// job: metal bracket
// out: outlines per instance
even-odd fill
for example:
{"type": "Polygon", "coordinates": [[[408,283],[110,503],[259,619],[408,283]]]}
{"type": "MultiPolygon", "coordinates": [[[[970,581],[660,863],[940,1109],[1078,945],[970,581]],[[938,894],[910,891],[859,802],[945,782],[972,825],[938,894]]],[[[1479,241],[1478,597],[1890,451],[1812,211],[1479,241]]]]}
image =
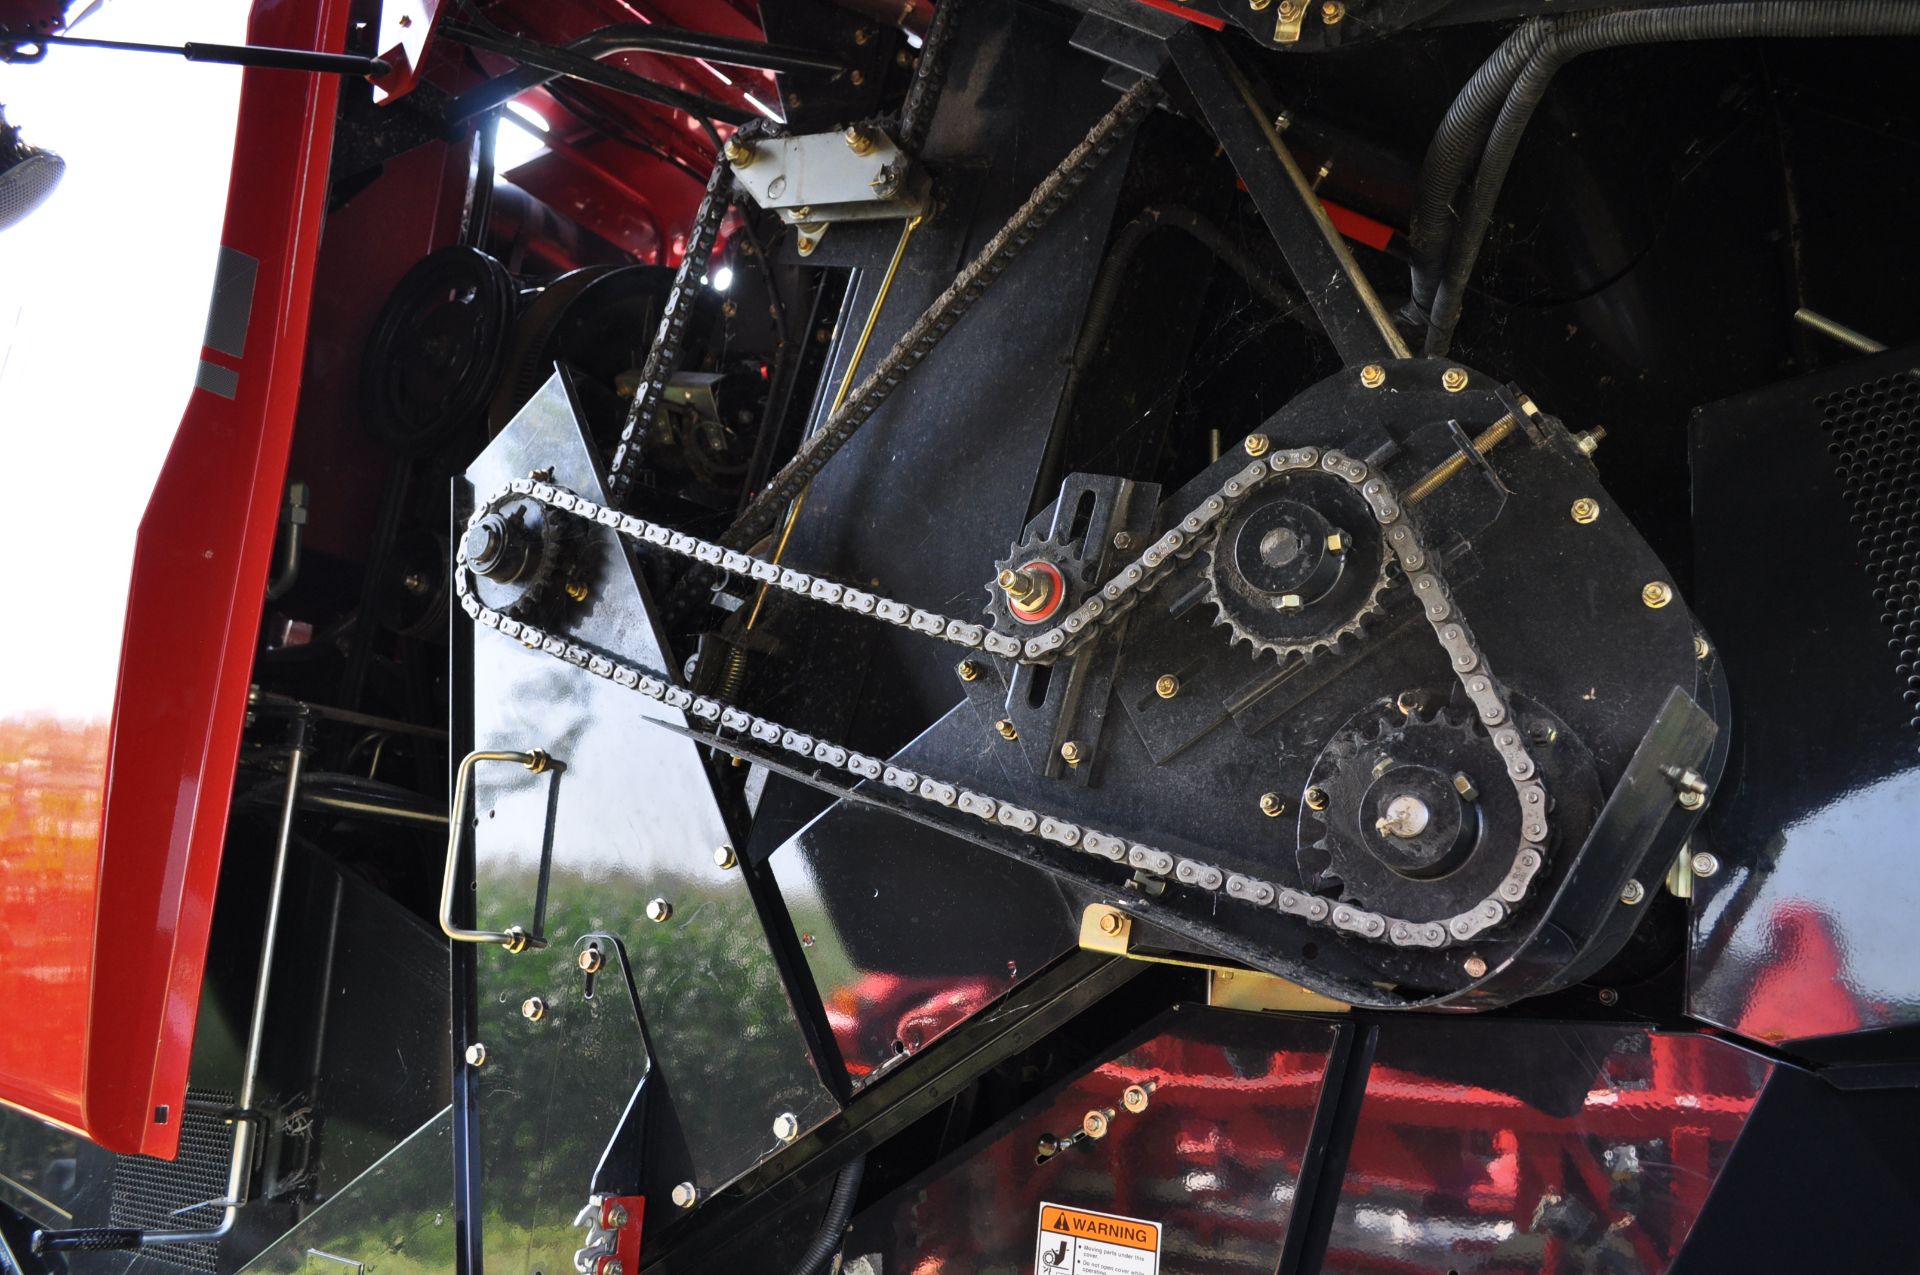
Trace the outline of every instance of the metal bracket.
{"type": "Polygon", "coordinates": [[[1207,1004],[1216,1007],[1258,1011],[1335,1013],[1348,1011],[1352,1006],[1264,972],[1212,962],[1138,950],[1132,946],[1132,918],[1114,907],[1094,903],[1086,908],[1081,919],[1079,946],[1087,950],[1143,962],[1197,969],[1208,972],[1207,1004]]]}
{"type": "Polygon", "coordinates": [[[455,941],[473,943],[498,943],[514,954],[546,948],[546,940],[518,925],[509,926],[504,932],[457,927],[452,920],[453,902],[472,771],[482,761],[516,762],[536,774],[561,768],[540,749],[524,752],[475,750],[462,759],[457,770],[455,788],[450,811],[447,849],[438,919],[443,933],[455,941]]]}

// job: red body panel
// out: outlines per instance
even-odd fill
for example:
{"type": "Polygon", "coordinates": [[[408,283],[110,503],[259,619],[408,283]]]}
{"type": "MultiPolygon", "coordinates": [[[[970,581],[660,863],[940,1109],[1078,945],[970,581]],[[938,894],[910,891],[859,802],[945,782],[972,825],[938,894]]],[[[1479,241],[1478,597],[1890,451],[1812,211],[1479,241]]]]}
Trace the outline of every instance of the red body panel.
{"type": "MultiPolygon", "coordinates": [[[[79,1130],[109,1149],[171,1157],[176,1150],[227,813],[298,390],[339,84],[335,78],[274,70],[245,72],[223,245],[258,262],[238,354],[203,350],[203,364],[234,373],[233,397],[194,390],[140,527],[129,592],[111,736],[55,740],[44,733],[7,752],[14,771],[0,778],[11,808],[8,897],[0,900],[15,938],[0,969],[0,996],[35,1029],[8,1033],[19,1045],[0,1059],[0,1099],[79,1130]]],[[[260,44],[337,50],[344,44],[347,0],[266,0],[253,11],[249,39],[260,44]]]]}

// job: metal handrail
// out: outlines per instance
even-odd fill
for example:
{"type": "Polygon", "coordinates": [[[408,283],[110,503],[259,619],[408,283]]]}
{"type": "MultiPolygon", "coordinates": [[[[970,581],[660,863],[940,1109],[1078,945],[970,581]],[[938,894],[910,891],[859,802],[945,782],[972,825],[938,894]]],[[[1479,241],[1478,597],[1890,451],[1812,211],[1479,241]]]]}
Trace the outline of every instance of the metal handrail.
{"type": "Polygon", "coordinates": [[[472,929],[456,926],[452,919],[454,893],[471,776],[474,768],[479,762],[515,762],[538,774],[554,765],[548,755],[540,750],[525,751],[476,750],[463,758],[458,768],[450,812],[447,852],[439,910],[439,922],[442,930],[449,938],[460,942],[501,944],[512,954],[546,947],[545,939],[531,934],[522,926],[514,925],[503,931],[472,929]]]}

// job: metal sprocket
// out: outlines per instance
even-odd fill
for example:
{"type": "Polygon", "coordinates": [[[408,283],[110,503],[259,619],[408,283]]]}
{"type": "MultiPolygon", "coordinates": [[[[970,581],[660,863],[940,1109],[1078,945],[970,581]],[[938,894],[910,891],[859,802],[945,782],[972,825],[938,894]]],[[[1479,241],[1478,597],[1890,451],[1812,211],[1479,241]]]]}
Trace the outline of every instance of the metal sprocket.
{"type": "Polygon", "coordinates": [[[998,586],[997,579],[1002,571],[1021,568],[1035,561],[1046,562],[1060,572],[1066,587],[1066,596],[1053,615],[1063,615],[1087,593],[1091,585],[1078,542],[1065,536],[1048,535],[1025,540],[1014,545],[1009,556],[995,563],[994,580],[988,583],[989,602],[986,609],[992,620],[992,627],[998,631],[1022,636],[1046,625],[1029,622],[1015,616],[1004,591],[998,586]]]}

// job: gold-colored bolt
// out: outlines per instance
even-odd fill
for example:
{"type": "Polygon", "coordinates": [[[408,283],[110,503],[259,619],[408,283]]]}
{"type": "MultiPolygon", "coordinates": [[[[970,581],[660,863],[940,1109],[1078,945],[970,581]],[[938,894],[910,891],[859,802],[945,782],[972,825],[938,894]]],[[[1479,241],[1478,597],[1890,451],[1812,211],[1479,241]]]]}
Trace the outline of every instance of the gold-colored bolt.
{"type": "Polygon", "coordinates": [[[1095,1109],[1087,1112],[1083,1119],[1082,1130],[1088,1137],[1096,1140],[1104,1137],[1108,1131],[1112,1113],[1107,1110],[1095,1109]]]}
{"type": "Polygon", "coordinates": [[[1275,792],[1265,792],[1259,799],[1259,808],[1263,814],[1270,818],[1277,818],[1285,813],[1286,807],[1284,800],[1275,792]]]}
{"type": "Polygon", "coordinates": [[[957,672],[961,681],[970,683],[977,680],[980,675],[980,667],[972,660],[962,660],[957,667],[957,672]]]}
{"type": "Polygon", "coordinates": [[[1305,802],[1309,809],[1317,812],[1324,811],[1329,803],[1329,798],[1325,791],[1318,787],[1309,787],[1305,794],[1305,802]]]}
{"type": "Polygon", "coordinates": [[[1380,388],[1386,382],[1386,373],[1384,368],[1377,364],[1368,364],[1361,369],[1360,378],[1363,387],[1370,389],[1380,388]]]}
{"type": "Polygon", "coordinates": [[[757,156],[756,147],[735,137],[728,139],[723,152],[728,163],[736,169],[743,169],[751,165],[757,156]]]}
{"type": "Polygon", "coordinates": [[[1344,538],[1342,533],[1336,531],[1328,534],[1326,538],[1325,545],[1328,552],[1337,554],[1343,552],[1345,548],[1344,538]]]}
{"type": "Polygon", "coordinates": [[[863,71],[856,68],[850,72],[849,77],[850,81],[853,86],[858,87],[864,84],[866,78],[863,71]]]}
{"type": "Polygon", "coordinates": [[[1288,610],[1301,608],[1304,604],[1300,595],[1289,593],[1280,596],[1275,603],[1277,609],[1288,610]]]}
{"type": "Polygon", "coordinates": [[[1255,433],[1247,436],[1243,444],[1244,450],[1248,456],[1257,458],[1266,454],[1270,445],[1268,437],[1261,433],[1255,433]]]}
{"type": "Polygon", "coordinates": [[[1453,777],[1452,782],[1458,794],[1465,799],[1470,801],[1476,799],[1479,794],[1471,779],[1463,772],[1457,772],[1453,777]]]}
{"type": "Polygon", "coordinates": [[[1283,22],[1290,22],[1302,14],[1304,7],[1304,0],[1283,0],[1278,11],[1278,17],[1283,22]]]}
{"type": "Polygon", "coordinates": [[[1459,392],[1465,389],[1470,381],[1467,372],[1463,369],[1455,367],[1447,369],[1442,375],[1442,387],[1449,392],[1459,392]]]}
{"type": "Polygon", "coordinates": [[[1478,956],[1469,956],[1463,963],[1464,972],[1471,978],[1479,979],[1487,973],[1488,967],[1486,961],[1478,956]]]}
{"type": "Polygon", "coordinates": [[[864,156],[870,154],[875,146],[871,134],[864,129],[854,125],[845,130],[843,137],[850,151],[857,156],[864,156]]]}
{"type": "Polygon", "coordinates": [[[1122,1096],[1122,1104],[1128,1112],[1138,1114],[1146,1110],[1150,1100],[1150,1091],[1142,1085],[1135,1084],[1127,1087],[1122,1096]]]}
{"type": "Polygon", "coordinates": [[[1162,674],[1155,681],[1155,692],[1161,699],[1173,699],[1180,691],[1180,682],[1177,676],[1170,674],[1162,674]]]}
{"type": "Polygon", "coordinates": [[[590,589],[588,585],[575,581],[570,581],[565,588],[566,595],[576,603],[585,602],[590,595],[590,589]]]}
{"type": "Polygon", "coordinates": [[[1597,426],[1592,429],[1575,435],[1574,440],[1577,448],[1583,456],[1591,457],[1597,450],[1599,446],[1606,436],[1607,431],[1602,427],[1597,426]]]}
{"type": "Polygon", "coordinates": [[[1576,523],[1587,525],[1596,521],[1600,513],[1600,508],[1597,502],[1590,498],[1582,497],[1573,502],[1571,508],[1571,517],[1576,523]]]}
{"type": "Polygon", "coordinates": [[[477,1068],[484,1066],[488,1058],[488,1051],[484,1044],[477,1042],[468,1046],[463,1055],[468,1065],[477,1068]]]}
{"type": "Polygon", "coordinates": [[[578,968],[582,971],[589,974],[596,973],[603,967],[604,959],[602,952],[596,944],[583,950],[578,954],[577,961],[578,968]]]}
{"type": "Polygon", "coordinates": [[[669,901],[661,897],[656,897],[647,903],[645,913],[649,920],[655,923],[663,923],[669,920],[673,913],[673,906],[669,901]]]}
{"type": "Polygon", "coordinates": [[[1033,611],[1044,607],[1052,593],[1049,579],[1040,572],[1023,569],[1005,569],[998,573],[997,582],[1011,603],[1026,610],[1033,611]]]}
{"type": "Polygon", "coordinates": [[[524,1000],[521,1007],[522,1014],[525,1019],[532,1022],[540,1021],[546,1014],[546,1006],[544,1000],[536,995],[524,1000]]]}
{"type": "Polygon", "coordinates": [[[1641,597],[1644,604],[1651,609],[1661,609],[1673,600],[1673,591],[1670,585],[1661,581],[1652,581],[1643,586],[1641,597]]]}
{"type": "Polygon", "coordinates": [[[1101,932],[1110,936],[1117,936],[1125,926],[1124,918],[1117,912],[1109,911],[1100,916],[1098,924],[1101,932]]]}
{"type": "Polygon", "coordinates": [[[627,1226],[630,1219],[630,1214],[624,1206],[614,1202],[609,1202],[603,1210],[602,1219],[605,1229],[619,1230],[627,1226]]]}
{"type": "Polygon", "coordinates": [[[874,34],[873,28],[864,26],[859,28],[854,32],[853,39],[856,46],[864,46],[870,42],[874,34]]]}
{"type": "Polygon", "coordinates": [[[1070,766],[1077,766],[1082,759],[1081,749],[1077,741],[1070,740],[1063,743],[1060,748],[1060,754],[1063,761],[1070,766]]]}
{"type": "Polygon", "coordinates": [[[1338,0],[1326,0],[1321,6],[1321,13],[1324,24],[1331,26],[1338,24],[1345,16],[1345,6],[1338,0]]]}
{"type": "Polygon", "coordinates": [[[1698,633],[1694,634],[1694,650],[1697,660],[1703,661],[1707,659],[1711,652],[1711,647],[1704,635],[1698,633]]]}
{"type": "Polygon", "coordinates": [[[805,257],[813,254],[817,246],[817,239],[803,236],[796,241],[796,248],[800,256],[805,257]]]}
{"type": "Polygon", "coordinates": [[[1270,7],[1272,0],[1249,0],[1249,8],[1255,12],[1260,12],[1270,7]]]}
{"type": "Polygon", "coordinates": [[[716,867],[722,870],[729,870],[737,866],[738,860],[737,853],[732,845],[723,843],[714,850],[712,858],[716,867]]]}
{"type": "Polygon", "coordinates": [[[1010,719],[1000,719],[994,723],[994,727],[1004,740],[1013,741],[1018,739],[1017,729],[1010,719]]]}

